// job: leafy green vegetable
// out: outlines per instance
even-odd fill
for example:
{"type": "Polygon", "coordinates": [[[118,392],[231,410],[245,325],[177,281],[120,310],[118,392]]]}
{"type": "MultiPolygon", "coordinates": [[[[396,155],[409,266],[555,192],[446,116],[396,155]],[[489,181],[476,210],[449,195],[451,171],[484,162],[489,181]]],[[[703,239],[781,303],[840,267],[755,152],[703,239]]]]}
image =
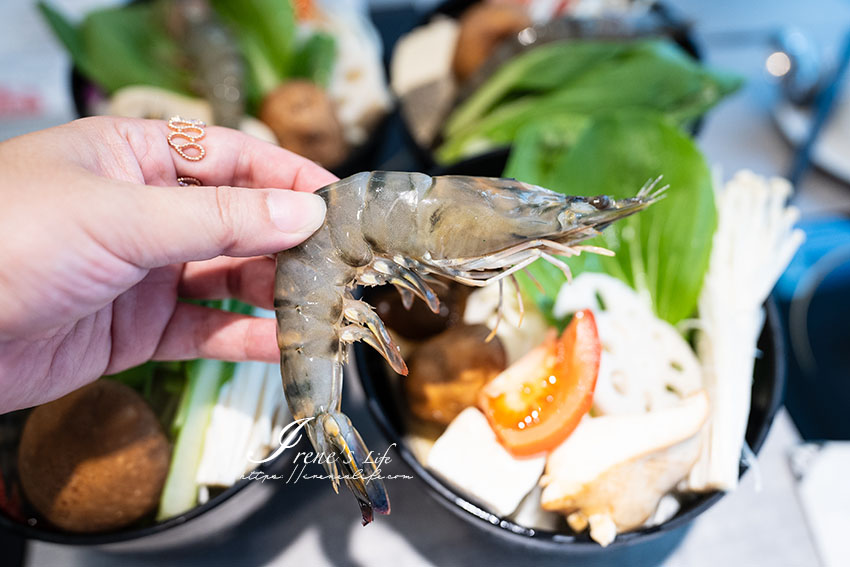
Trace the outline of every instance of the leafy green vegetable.
{"type": "Polygon", "coordinates": [[[537,120],[560,120],[568,124],[568,130],[575,136],[590,117],[621,109],[646,109],[661,112],[682,125],[699,116],[723,97],[738,88],[742,82],[737,77],[707,70],[673,44],[659,39],[627,42],[573,41],[556,42],[533,49],[509,61],[452,113],[445,128],[443,144],[436,151],[437,160],[447,163],[490,148],[509,145],[524,126],[537,120]]]}
{"type": "Polygon", "coordinates": [[[315,33],[299,46],[291,71],[291,76],[307,78],[324,88],[328,86],[336,56],[336,42],[332,36],[322,33],[315,33]]]}
{"type": "Polygon", "coordinates": [[[259,107],[264,96],[278,85],[280,81],[280,73],[273,65],[272,61],[264,55],[262,46],[250,37],[239,37],[240,46],[246,62],[245,89],[247,102],[247,106],[255,112],[259,107]]]}
{"type": "Polygon", "coordinates": [[[557,115],[548,120],[532,121],[517,131],[505,170],[510,173],[510,177],[547,187],[548,177],[554,167],[564,156],[568,149],[574,145],[591,120],[587,117],[576,120],[562,115],[557,115]]]}
{"type": "Polygon", "coordinates": [[[606,42],[581,41],[583,42],[555,42],[532,49],[511,59],[500,68],[472,95],[451,114],[444,132],[450,136],[469,126],[503,102],[507,101],[514,95],[529,94],[557,89],[587,71],[595,65],[621,54],[629,44],[606,42]]]}
{"type": "Polygon", "coordinates": [[[249,106],[256,108],[264,95],[275,87],[288,75],[295,52],[295,32],[296,26],[294,12],[290,1],[270,0],[211,0],[211,4],[223,22],[231,28],[240,46],[247,65],[247,74],[249,106]]]}
{"type": "Polygon", "coordinates": [[[77,29],[59,12],[44,1],[39,1],[37,7],[57,37],[69,52],[75,64],[87,75],[91,76],[92,69],[77,29]]]}
{"type": "Polygon", "coordinates": [[[451,163],[466,156],[484,152],[495,148],[511,146],[515,141],[520,130],[530,123],[539,122],[556,123],[561,134],[576,139],[591,118],[589,114],[574,113],[566,110],[558,101],[533,99],[529,97],[500,107],[484,117],[470,128],[453,137],[449,138],[436,150],[435,155],[440,163],[451,163]]]}
{"type": "Polygon", "coordinates": [[[256,46],[259,55],[266,59],[269,67],[279,73],[284,73],[289,69],[295,53],[295,16],[291,2],[278,0],[211,0],[211,4],[216,12],[235,32],[241,41],[248,39],[256,46]]]}
{"type": "Polygon", "coordinates": [[[108,378],[122,383],[134,389],[143,394],[150,391],[152,382],[153,383],[157,362],[149,361],[138,366],[123,371],[113,375],[109,375],[108,378]]]}
{"type": "MultiPolygon", "coordinates": [[[[605,194],[618,198],[632,197],[644,183],[663,174],[663,183],[670,185],[665,198],[642,212],[617,222],[589,243],[607,247],[617,254],[613,257],[586,254],[567,260],[573,272],[601,271],[621,279],[638,291],[649,295],[657,315],[673,324],[693,314],[708,264],[716,218],[711,175],[702,155],[691,139],[667,119],[654,113],[623,112],[596,118],[570,150],[562,152],[560,159],[541,159],[540,154],[552,151],[541,142],[541,136],[527,135],[536,145],[524,148],[519,157],[513,156],[505,175],[513,177],[517,171],[524,173],[522,179],[566,194],[589,195],[605,194]]],[[[550,302],[565,279],[557,269],[538,261],[530,267],[530,272],[545,287],[542,295],[525,275],[520,279],[523,291],[546,312],[551,309],[550,302]]]]}
{"type": "MultiPolygon", "coordinates": [[[[44,2],[39,2],[39,9],[56,35],[68,50],[75,64],[81,72],[109,93],[128,85],[150,85],[189,95],[193,94],[191,87],[192,73],[182,67],[182,49],[166,31],[168,2],[155,0],[94,11],[88,14],[80,25],[75,26],[56,10],[44,2]]],[[[337,55],[334,38],[319,31],[299,41],[293,6],[289,0],[211,0],[211,4],[219,17],[232,31],[246,64],[245,91],[248,110],[256,111],[265,95],[282,82],[293,77],[306,78],[326,87],[337,55]]]]}
{"type": "Polygon", "coordinates": [[[180,361],[170,362],[156,362],[150,361],[143,364],[112,375],[103,377],[120,382],[132,388],[142,395],[156,415],[166,433],[171,429],[178,403],[185,385],[185,363],[180,361]]]}
{"type": "Polygon", "coordinates": [[[313,33],[302,42],[297,41],[295,13],[291,2],[284,0],[210,0],[213,8],[225,23],[231,28],[239,43],[248,68],[246,91],[250,108],[258,108],[264,96],[286,79],[294,77],[306,78],[326,87],[335,59],[335,40],[325,33],[313,33]]]}
{"type": "Polygon", "coordinates": [[[142,84],[154,86],[185,94],[190,94],[189,77],[179,66],[180,51],[178,46],[167,34],[162,23],[161,7],[157,2],[138,3],[127,6],[98,10],[90,13],[79,26],[75,27],[57,11],[45,3],[40,1],[39,8],[56,35],[69,51],[74,62],[84,74],[109,93],[127,85],[142,84]]]}

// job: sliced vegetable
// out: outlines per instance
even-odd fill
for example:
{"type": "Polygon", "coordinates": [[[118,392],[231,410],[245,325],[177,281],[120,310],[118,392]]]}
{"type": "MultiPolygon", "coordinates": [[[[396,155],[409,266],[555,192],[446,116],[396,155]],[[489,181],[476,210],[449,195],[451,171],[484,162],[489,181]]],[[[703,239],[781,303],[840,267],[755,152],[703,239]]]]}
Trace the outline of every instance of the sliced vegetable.
{"type": "MultiPolygon", "coordinates": [[[[167,478],[162,493],[156,520],[162,520],[188,511],[197,504],[200,485],[197,480],[197,473],[204,448],[205,435],[221,386],[232,378],[237,364],[215,360],[196,360],[186,363],[186,384],[171,429],[171,435],[176,439],[167,478]]],[[[251,307],[235,300],[203,302],[208,306],[245,314],[251,311],[251,307]]]]}
{"type": "Polygon", "coordinates": [[[266,457],[270,443],[272,411],[283,402],[278,365],[253,361],[241,363],[236,369],[232,378],[220,388],[202,444],[203,450],[195,480],[200,484],[210,486],[230,486],[246,472],[257,466],[247,459],[261,460],[266,457]],[[265,441],[251,439],[260,421],[263,425],[265,441]]]}
{"type": "Polygon", "coordinates": [[[194,507],[197,502],[199,485],[196,480],[196,475],[201,459],[204,437],[221,384],[232,375],[235,364],[214,360],[197,360],[188,364],[188,380],[181,408],[175,421],[179,431],[173,452],[171,465],[161,497],[157,518],[161,520],[184,513],[194,507]]]}
{"type": "Polygon", "coordinates": [[[673,326],[655,316],[650,307],[635,291],[623,282],[606,274],[584,272],[563,285],[557,297],[553,313],[562,317],[583,309],[594,309],[602,351],[599,373],[594,393],[593,415],[632,414],[656,411],[679,403],[683,397],[691,394],[702,388],[702,371],[693,349],[673,326]]]}
{"type": "Polygon", "coordinates": [[[479,399],[479,404],[499,439],[508,451],[515,456],[531,456],[553,449],[568,437],[591,407],[599,365],[601,350],[594,316],[589,309],[577,313],[558,340],[553,336],[495,378],[482,389],[479,399]]]}

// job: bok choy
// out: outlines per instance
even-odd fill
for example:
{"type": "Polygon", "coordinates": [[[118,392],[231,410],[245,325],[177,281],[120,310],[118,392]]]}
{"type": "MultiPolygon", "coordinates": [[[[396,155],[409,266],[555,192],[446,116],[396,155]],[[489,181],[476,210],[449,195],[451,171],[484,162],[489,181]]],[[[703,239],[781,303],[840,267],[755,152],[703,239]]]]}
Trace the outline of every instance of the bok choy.
{"type": "Polygon", "coordinates": [[[725,96],[738,88],[742,82],[737,77],[706,69],[674,44],[659,39],[623,42],[585,41],[560,41],[537,47],[512,59],[504,65],[450,115],[443,133],[443,143],[437,150],[437,159],[443,163],[450,163],[475,153],[510,145],[523,127],[532,122],[548,123],[558,121],[561,132],[575,139],[591,117],[623,109],[654,111],[681,125],[689,124],[725,96]]]}
{"type": "MultiPolygon", "coordinates": [[[[711,175],[703,156],[690,138],[668,119],[657,113],[614,113],[593,120],[571,148],[569,142],[549,136],[546,129],[525,132],[526,143],[513,152],[505,174],[567,194],[588,195],[606,194],[619,199],[633,196],[646,183],[663,175],[663,184],[669,185],[665,198],[640,213],[616,223],[588,242],[615,251],[613,258],[586,253],[566,261],[574,272],[589,271],[603,272],[619,278],[643,295],[659,317],[673,324],[694,314],[708,263],[716,221],[711,175]]],[[[558,269],[538,261],[530,267],[530,272],[544,287],[545,293],[540,293],[527,277],[520,275],[524,291],[542,307],[544,314],[551,311],[549,303],[566,278],[558,269]]]]}

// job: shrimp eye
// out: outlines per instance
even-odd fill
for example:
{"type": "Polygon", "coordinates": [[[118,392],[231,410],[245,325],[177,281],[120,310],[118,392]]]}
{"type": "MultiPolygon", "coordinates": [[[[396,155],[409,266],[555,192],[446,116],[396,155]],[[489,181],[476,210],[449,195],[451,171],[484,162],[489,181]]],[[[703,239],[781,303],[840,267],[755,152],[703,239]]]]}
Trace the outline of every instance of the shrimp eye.
{"type": "Polygon", "coordinates": [[[609,208],[611,205],[611,201],[609,197],[605,195],[600,195],[589,199],[589,203],[593,206],[599,210],[603,210],[609,208]]]}

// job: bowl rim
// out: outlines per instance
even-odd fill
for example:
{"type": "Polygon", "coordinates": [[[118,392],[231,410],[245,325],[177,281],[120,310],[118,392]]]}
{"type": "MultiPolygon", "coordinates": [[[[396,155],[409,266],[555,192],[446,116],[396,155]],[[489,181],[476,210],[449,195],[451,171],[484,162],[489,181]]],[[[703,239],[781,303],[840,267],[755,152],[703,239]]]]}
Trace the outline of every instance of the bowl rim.
{"type": "MultiPolygon", "coordinates": [[[[697,495],[696,503],[683,512],[679,512],[672,518],[657,525],[621,533],[606,547],[602,547],[585,532],[577,536],[525,527],[491,513],[450,487],[419,462],[408,447],[403,437],[394,426],[380,404],[364,355],[366,347],[359,343],[355,343],[352,355],[354,359],[349,370],[355,372],[364,390],[368,409],[386,438],[395,445],[395,449],[428,488],[427,492],[442,505],[468,522],[480,528],[502,536],[522,545],[555,550],[589,553],[626,547],[638,543],[648,542],[687,525],[719,501],[727,492],[713,491],[697,495]]],[[[766,315],[762,333],[766,333],[771,347],[774,378],[765,416],[755,435],[755,441],[750,448],[755,455],[760,451],[782,402],[786,376],[785,349],[778,310],[775,301],[771,295],[764,305],[766,315]]],[[[748,469],[748,465],[741,463],[739,473],[740,479],[748,469]]],[[[752,416],[751,412],[747,422],[748,429],[752,416]]]]}
{"type": "Polygon", "coordinates": [[[39,524],[20,523],[12,520],[4,513],[0,513],[0,527],[16,533],[24,538],[59,544],[79,546],[93,546],[111,544],[131,541],[147,537],[186,523],[210,510],[215,508],[243,489],[250,480],[243,479],[205,503],[177,516],[172,517],[153,525],[135,529],[126,529],[103,533],[93,534],[65,532],[38,528],[39,524]]]}
{"type": "Polygon", "coordinates": [[[273,471],[277,474],[284,471],[288,461],[283,459],[285,452],[281,453],[245,474],[232,485],[205,502],[185,512],[147,526],[136,528],[123,528],[113,531],[97,533],[78,533],[62,531],[57,528],[42,529],[44,522],[31,525],[28,521],[23,523],[12,519],[4,511],[0,509],[0,529],[16,534],[21,537],[45,542],[76,546],[98,546],[135,541],[155,535],[185,524],[217,508],[235,496],[254,481],[250,478],[250,473],[262,470],[273,471]]]}

